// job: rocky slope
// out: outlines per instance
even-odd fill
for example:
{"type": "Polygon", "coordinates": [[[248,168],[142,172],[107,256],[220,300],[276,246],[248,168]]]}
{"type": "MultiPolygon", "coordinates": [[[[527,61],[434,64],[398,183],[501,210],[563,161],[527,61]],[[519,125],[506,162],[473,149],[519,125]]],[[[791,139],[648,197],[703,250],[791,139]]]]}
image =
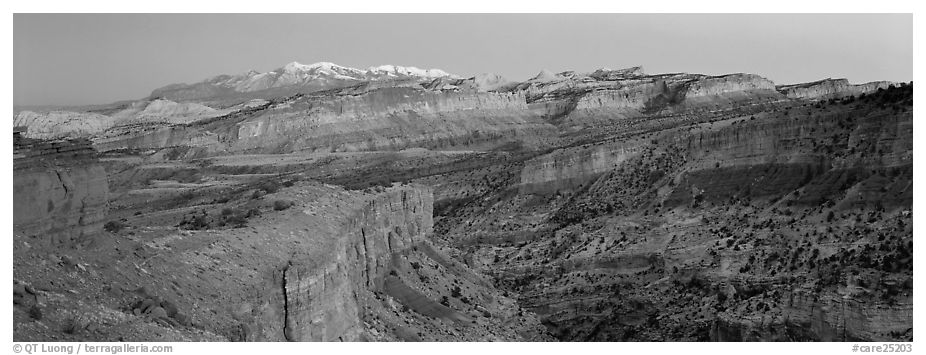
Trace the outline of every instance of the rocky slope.
{"type": "MultiPolygon", "coordinates": [[[[463,199],[458,207],[444,211],[436,226],[444,241],[461,250],[459,257],[496,278],[496,286],[519,293],[522,304],[536,311],[560,340],[838,340],[911,339],[911,270],[912,142],[911,86],[904,86],[857,100],[789,104],[752,116],[706,115],[706,121],[639,136],[638,153],[618,158],[602,159],[604,174],[596,168],[594,156],[620,146],[608,140],[574,148],[565,148],[523,163],[520,179],[512,179],[474,199],[463,199]],[[537,180],[554,187],[555,191],[512,189],[537,180]]],[[[463,176],[442,176],[440,186],[463,176]]]]}

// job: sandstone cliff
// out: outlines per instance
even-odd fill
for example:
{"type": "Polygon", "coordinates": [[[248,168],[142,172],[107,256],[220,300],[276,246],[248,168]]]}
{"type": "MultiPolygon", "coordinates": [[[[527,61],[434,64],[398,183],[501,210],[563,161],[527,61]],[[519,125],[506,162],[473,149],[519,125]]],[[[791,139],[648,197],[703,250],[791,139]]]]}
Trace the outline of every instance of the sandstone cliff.
{"type": "Polygon", "coordinates": [[[847,79],[825,79],[820,81],[798,84],[777,86],[777,90],[784,94],[789,98],[804,99],[825,99],[838,98],[848,96],[856,96],[877,91],[879,89],[886,89],[895,83],[883,81],[872,82],[854,85],[849,83],[847,79]]]}
{"type": "MultiPolygon", "coordinates": [[[[369,292],[382,291],[383,281],[390,266],[392,257],[419,242],[432,230],[431,214],[432,198],[429,190],[417,189],[398,189],[379,196],[365,203],[349,217],[341,232],[342,236],[332,250],[325,250],[329,261],[321,262],[310,255],[301,255],[298,251],[282,271],[281,287],[284,293],[283,319],[276,319],[284,324],[282,336],[291,341],[304,341],[359,340],[363,329],[360,310],[362,303],[368,300],[369,292]]],[[[265,334],[269,339],[280,334],[265,334]]]]}
{"type": "Polygon", "coordinates": [[[798,341],[806,339],[813,339],[821,341],[868,341],[875,339],[891,338],[906,334],[912,329],[908,321],[913,309],[912,296],[900,303],[890,304],[851,295],[842,295],[828,292],[820,294],[805,290],[795,290],[785,295],[786,300],[780,312],[767,315],[750,314],[745,316],[722,313],[712,329],[712,337],[714,341],[798,341]]]}
{"type": "Polygon", "coordinates": [[[631,143],[615,142],[614,143],[566,148],[526,161],[520,173],[520,188],[522,193],[534,193],[553,192],[571,189],[580,184],[592,181],[602,174],[613,169],[621,164],[640,150],[640,145],[631,143]]]}
{"type": "Polygon", "coordinates": [[[108,186],[106,174],[88,140],[56,141],[45,141],[26,139],[16,139],[14,150],[13,175],[13,213],[14,231],[36,237],[39,244],[68,244],[78,241],[83,237],[100,233],[107,213],[108,186]]]}
{"type": "Polygon", "coordinates": [[[256,116],[238,123],[237,139],[232,148],[236,150],[275,151],[311,150],[320,151],[398,150],[408,147],[439,147],[502,137],[516,137],[520,135],[542,135],[553,128],[527,111],[523,96],[516,93],[488,93],[436,92],[410,88],[388,88],[374,90],[357,96],[305,97],[279,104],[256,116]]]}
{"type": "Polygon", "coordinates": [[[40,113],[29,111],[23,111],[14,117],[14,127],[28,127],[25,137],[41,139],[75,138],[80,137],[86,138],[101,133],[116,124],[115,120],[111,117],[99,114],[63,111],[55,111],[40,113]]]}

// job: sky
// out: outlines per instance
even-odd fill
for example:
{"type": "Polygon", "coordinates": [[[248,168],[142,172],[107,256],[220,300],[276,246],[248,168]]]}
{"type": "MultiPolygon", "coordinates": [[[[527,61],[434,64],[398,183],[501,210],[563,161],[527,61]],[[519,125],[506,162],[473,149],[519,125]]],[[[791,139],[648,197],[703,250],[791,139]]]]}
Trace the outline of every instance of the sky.
{"type": "Polygon", "coordinates": [[[829,78],[848,78],[853,84],[877,80],[910,81],[913,76],[913,14],[463,14],[13,14],[14,105],[72,105],[101,104],[146,97],[155,89],[173,83],[193,83],[218,74],[241,74],[251,69],[266,72],[294,61],[306,64],[323,61],[359,68],[387,64],[434,68],[465,76],[481,73],[497,73],[511,80],[526,80],[542,70],[590,72],[603,67],[615,69],[641,65],[647,73],[689,72],[715,75],[742,72],[761,75],[781,85],[829,78]]]}

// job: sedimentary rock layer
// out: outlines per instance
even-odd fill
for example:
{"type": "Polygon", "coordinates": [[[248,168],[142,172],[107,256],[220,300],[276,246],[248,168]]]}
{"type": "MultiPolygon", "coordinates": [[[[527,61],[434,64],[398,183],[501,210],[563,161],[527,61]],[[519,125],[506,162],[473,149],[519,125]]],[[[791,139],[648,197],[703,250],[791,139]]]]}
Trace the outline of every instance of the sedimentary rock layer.
{"type": "Polygon", "coordinates": [[[108,187],[106,174],[103,167],[97,160],[88,140],[60,141],[18,140],[14,150],[13,181],[14,229],[24,234],[36,236],[41,243],[69,243],[100,232],[107,210],[108,187]]]}
{"type": "Polygon", "coordinates": [[[523,96],[516,93],[442,93],[409,88],[390,88],[377,90],[358,96],[306,97],[272,107],[262,114],[238,123],[237,139],[232,150],[287,151],[302,149],[321,151],[351,151],[384,149],[388,150],[416,146],[430,147],[463,143],[488,137],[515,136],[529,132],[548,130],[552,128],[528,111],[523,96]]]}
{"type": "Polygon", "coordinates": [[[790,98],[801,99],[826,99],[857,95],[874,92],[880,89],[886,89],[894,83],[883,81],[878,81],[854,85],[849,83],[847,79],[825,79],[819,81],[799,84],[778,86],[776,89],[790,98]]]}

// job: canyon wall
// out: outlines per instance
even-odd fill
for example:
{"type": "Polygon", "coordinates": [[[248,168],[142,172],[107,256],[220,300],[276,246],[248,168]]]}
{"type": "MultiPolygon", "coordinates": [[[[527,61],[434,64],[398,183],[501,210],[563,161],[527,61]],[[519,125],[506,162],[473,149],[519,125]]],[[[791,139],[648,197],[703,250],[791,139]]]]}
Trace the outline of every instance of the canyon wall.
{"type": "Polygon", "coordinates": [[[720,313],[711,330],[711,336],[713,341],[809,341],[868,341],[896,337],[891,334],[905,334],[911,330],[910,316],[913,310],[912,296],[903,302],[889,304],[885,302],[874,301],[829,292],[821,294],[807,290],[798,289],[788,293],[781,313],[771,316],[753,314],[749,316],[734,316],[724,313],[720,313]]]}
{"type": "Polygon", "coordinates": [[[46,141],[14,138],[13,186],[14,220],[14,230],[24,234],[36,236],[41,243],[65,244],[77,241],[82,237],[100,233],[107,210],[108,188],[106,174],[88,140],[56,141],[46,141]]]}
{"type": "MultiPolygon", "coordinates": [[[[714,201],[721,201],[735,195],[755,197],[774,196],[803,187],[805,191],[801,200],[812,204],[820,202],[833,189],[824,187],[840,179],[840,184],[859,182],[872,173],[856,174],[854,170],[876,171],[890,175],[903,174],[912,163],[912,117],[911,113],[891,114],[870,114],[863,116],[849,112],[818,114],[808,110],[808,116],[798,115],[758,123],[745,121],[715,130],[697,133],[678,139],[678,144],[688,152],[688,171],[675,181],[680,184],[667,199],[667,205],[672,206],[690,202],[693,197],[699,195],[714,201]]],[[[903,201],[884,201],[891,205],[903,201]]],[[[885,196],[877,197],[875,201],[885,200],[885,196]]],[[[889,182],[884,188],[892,189],[889,182]]]]}
{"type": "Polygon", "coordinates": [[[336,250],[330,251],[334,258],[326,264],[318,264],[313,260],[292,260],[283,272],[283,289],[285,293],[285,326],[283,330],[286,339],[292,341],[330,341],[335,340],[358,341],[363,330],[359,313],[367,292],[382,291],[384,279],[393,256],[422,241],[425,235],[431,232],[432,225],[431,212],[433,203],[430,190],[417,188],[413,189],[397,189],[381,195],[369,201],[348,218],[336,250]]]}
{"type": "Polygon", "coordinates": [[[886,89],[895,83],[884,81],[872,82],[854,85],[849,83],[847,79],[825,79],[819,81],[799,84],[778,86],[777,90],[785,95],[789,98],[800,99],[827,99],[871,93],[881,89],[886,89]]]}
{"type": "Polygon", "coordinates": [[[522,169],[519,188],[522,193],[553,193],[559,190],[574,188],[580,184],[592,181],[601,174],[613,169],[634,155],[640,150],[640,146],[633,143],[611,142],[606,144],[566,148],[526,161],[522,169]]]}
{"type": "Polygon", "coordinates": [[[679,110],[754,100],[779,100],[784,97],[776,91],[774,83],[763,77],[751,74],[732,74],[720,76],[709,76],[690,74],[664,74],[647,76],[637,75],[599,76],[594,79],[563,78],[559,81],[528,86],[523,88],[532,111],[549,119],[563,117],[569,122],[579,122],[623,119],[666,109],[679,110]]]}
{"type": "Polygon", "coordinates": [[[775,84],[771,81],[758,75],[750,74],[728,74],[730,75],[715,76],[703,78],[692,82],[688,85],[685,95],[686,98],[702,97],[707,96],[720,96],[732,93],[745,92],[756,90],[760,90],[775,91],[775,84]]]}
{"type": "Polygon", "coordinates": [[[489,138],[514,137],[548,132],[553,128],[528,111],[523,96],[516,93],[470,93],[448,92],[444,93],[405,88],[390,88],[375,90],[358,96],[308,97],[277,105],[263,113],[238,124],[237,140],[231,149],[249,151],[289,151],[305,149],[317,151],[352,151],[394,149],[416,146],[433,148],[476,141],[489,138]]]}
{"type": "Polygon", "coordinates": [[[169,237],[158,258],[153,258],[146,267],[149,273],[147,288],[150,292],[176,301],[181,309],[188,310],[193,322],[200,322],[205,329],[235,341],[346,341],[369,340],[363,319],[383,306],[373,293],[380,292],[393,256],[421,241],[431,232],[433,200],[430,188],[415,185],[389,188],[375,193],[349,192],[338,188],[310,183],[291,188],[294,206],[285,210],[267,214],[249,222],[248,228],[238,228],[204,231],[191,238],[180,235],[169,237]]]}

